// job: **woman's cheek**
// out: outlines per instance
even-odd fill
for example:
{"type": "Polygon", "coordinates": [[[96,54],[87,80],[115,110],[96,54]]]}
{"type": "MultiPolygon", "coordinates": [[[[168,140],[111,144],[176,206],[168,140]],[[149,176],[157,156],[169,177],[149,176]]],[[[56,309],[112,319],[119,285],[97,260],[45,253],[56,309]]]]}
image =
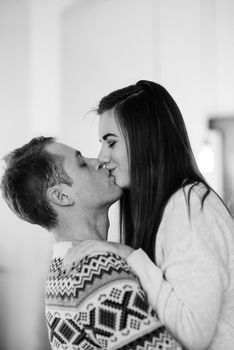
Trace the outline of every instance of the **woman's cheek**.
{"type": "Polygon", "coordinates": [[[116,176],[116,183],[120,188],[125,189],[129,189],[130,185],[130,179],[128,175],[129,174],[123,173],[125,174],[122,173],[118,174],[118,176],[116,176]]]}

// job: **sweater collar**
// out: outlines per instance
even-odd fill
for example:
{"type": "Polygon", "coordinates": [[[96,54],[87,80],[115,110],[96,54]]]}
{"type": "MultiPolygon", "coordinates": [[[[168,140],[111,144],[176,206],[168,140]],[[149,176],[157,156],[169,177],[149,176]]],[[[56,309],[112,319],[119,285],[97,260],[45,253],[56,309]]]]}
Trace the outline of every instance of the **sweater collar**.
{"type": "Polygon", "coordinates": [[[56,258],[64,258],[67,252],[72,246],[72,242],[70,241],[62,241],[64,242],[59,242],[54,244],[53,247],[53,259],[56,258]]]}

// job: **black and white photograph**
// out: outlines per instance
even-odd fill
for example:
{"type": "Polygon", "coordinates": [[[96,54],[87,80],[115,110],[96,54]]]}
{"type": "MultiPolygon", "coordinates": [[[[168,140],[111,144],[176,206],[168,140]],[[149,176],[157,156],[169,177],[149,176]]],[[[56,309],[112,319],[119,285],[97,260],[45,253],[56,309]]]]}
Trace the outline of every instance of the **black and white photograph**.
{"type": "Polygon", "coordinates": [[[234,0],[0,0],[0,350],[234,350],[234,0]]]}

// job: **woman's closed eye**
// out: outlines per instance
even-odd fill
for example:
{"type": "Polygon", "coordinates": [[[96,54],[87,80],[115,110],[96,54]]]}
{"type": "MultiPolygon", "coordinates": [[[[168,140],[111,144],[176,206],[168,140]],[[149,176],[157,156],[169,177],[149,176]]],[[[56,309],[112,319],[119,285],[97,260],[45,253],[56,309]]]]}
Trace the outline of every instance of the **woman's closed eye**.
{"type": "Polygon", "coordinates": [[[117,141],[113,140],[114,141],[108,141],[108,147],[111,148],[115,146],[113,145],[115,145],[117,141]]]}

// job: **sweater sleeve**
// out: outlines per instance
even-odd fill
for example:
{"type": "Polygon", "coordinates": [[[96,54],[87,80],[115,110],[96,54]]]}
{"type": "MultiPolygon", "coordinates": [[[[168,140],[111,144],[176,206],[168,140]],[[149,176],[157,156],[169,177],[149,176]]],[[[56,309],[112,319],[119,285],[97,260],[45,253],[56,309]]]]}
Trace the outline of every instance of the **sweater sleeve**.
{"type": "MultiPolygon", "coordinates": [[[[227,250],[225,239],[223,234],[221,220],[215,208],[208,198],[205,200],[203,208],[201,208],[201,197],[192,189],[190,199],[190,215],[188,211],[187,200],[184,192],[180,189],[171,199],[165,209],[156,240],[156,246],[160,242],[162,254],[161,260],[158,266],[151,261],[145,252],[141,249],[134,251],[127,260],[132,269],[137,273],[150,301],[160,320],[187,349],[206,349],[212,341],[217,326],[222,300],[222,296],[228,279],[226,266],[227,250]]],[[[211,194],[208,196],[216,196],[211,194]]]]}
{"type": "Polygon", "coordinates": [[[130,349],[168,349],[181,350],[182,348],[156,317],[139,282],[137,277],[123,259],[115,254],[107,253],[95,253],[85,257],[66,274],[62,274],[63,255],[65,244],[54,247],[56,251],[52,261],[46,283],[45,304],[46,316],[50,345],[53,350],[77,349],[82,350],[91,350],[106,349],[110,350],[119,349],[125,350],[130,349]]]}

